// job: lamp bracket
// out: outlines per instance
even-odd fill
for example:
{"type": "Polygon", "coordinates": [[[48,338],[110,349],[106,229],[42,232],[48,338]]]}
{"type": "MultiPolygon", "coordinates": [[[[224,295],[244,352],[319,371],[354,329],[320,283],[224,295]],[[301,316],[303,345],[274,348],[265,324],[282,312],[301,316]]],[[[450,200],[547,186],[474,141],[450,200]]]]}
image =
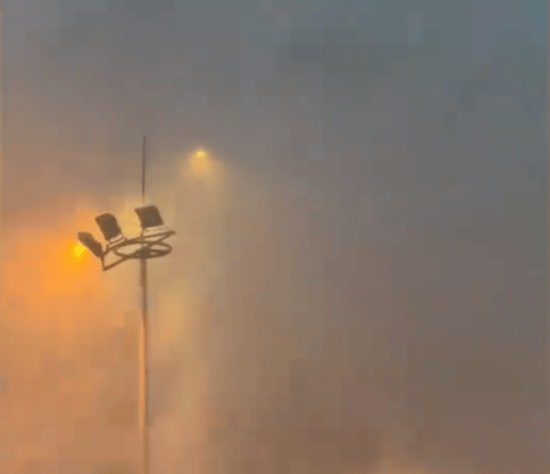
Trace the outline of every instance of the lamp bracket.
{"type": "Polygon", "coordinates": [[[168,254],[173,249],[170,245],[163,241],[176,233],[171,230],[163,230],[150,233],[141,232],[139,236],[108,245],[106,250],[102,259],[102,267],[104,271],[114,267],[129,259],[144,259],[157,258],[168,254]],[[105,266],[104,258],[110,253],[116,255],[119,259],[105,266]],[[132,251],[131,246],[135,246],[132,251]]]}

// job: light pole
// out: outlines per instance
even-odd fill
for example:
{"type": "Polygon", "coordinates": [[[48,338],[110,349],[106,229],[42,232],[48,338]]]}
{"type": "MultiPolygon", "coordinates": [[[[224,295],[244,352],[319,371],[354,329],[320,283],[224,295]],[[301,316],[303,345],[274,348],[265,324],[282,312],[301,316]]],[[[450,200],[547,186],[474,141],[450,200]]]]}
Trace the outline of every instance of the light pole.
{"type": "Polygon", "coordinates": [[[104,250],[101,243],[96,240],[92,234],[85,232],[81,232],[77,235],[81,243],[100,259],[104,272],[130,259],[140,259],[140,283],[142,290],[142,345],[143,351],[140,388],[141,392],[140,400],[142,404],[140,412],[142,416],[143,468],[143,474],[149,474],[149,430],[148,397],[149,388],[148,383],[148,327],[147,302],[148,298],[147,283],[147,260],[168,254],[173,249],[165,240],[176,232],[164,227],[164,223],[156,206],[145,206],[145,137],[143,137],[142,160],[142,207],[135,209],[141,226],[140,235],[129,239],[123,235],[115,217],[107,212],[96,217],[96,221],[107,243],[104,250]],[[110,263],[107,263],[107,257],[114,255],[116,259],[110,263]]]}

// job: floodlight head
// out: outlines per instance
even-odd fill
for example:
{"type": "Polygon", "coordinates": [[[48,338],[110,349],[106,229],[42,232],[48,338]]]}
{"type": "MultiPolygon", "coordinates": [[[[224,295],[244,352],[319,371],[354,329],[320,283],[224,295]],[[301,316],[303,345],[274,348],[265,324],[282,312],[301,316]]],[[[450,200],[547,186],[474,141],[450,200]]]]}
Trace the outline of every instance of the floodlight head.
{"type": "Polygon", "coordinates": [[[103,234],[106,241],[110,241],[121,234],[121,230],[118,224],[116,219],[113,215],[108,213],[104,213],[95,219],[100,229],[103,234]]]}
{"type": "Polygon", "coordinates": [[[101,243],[96,240],[95,239],[92,234],[85,232],[79,232],[78,237],[79,241],[95,255],[98,257],[103,257],[103,252],[101,243]]]}
{"type": "Polygon", "coordinates": [[[152,227],[156,227],[164,225],[164,223],[156,206],[147,206],[135,209],[139,219],[141,227],[145,229],[152,227]]]}

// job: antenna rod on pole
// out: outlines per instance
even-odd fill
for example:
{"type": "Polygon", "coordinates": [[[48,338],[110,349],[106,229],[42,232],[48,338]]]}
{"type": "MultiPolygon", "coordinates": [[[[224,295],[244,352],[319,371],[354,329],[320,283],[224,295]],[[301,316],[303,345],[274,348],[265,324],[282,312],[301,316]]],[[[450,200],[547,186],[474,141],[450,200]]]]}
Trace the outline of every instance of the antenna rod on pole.
{"type": "Polygon", "coordinates": [[[145,155],[146,149],[146,138],[144,134],[143,138],[142,149],[142,205],[145,205],[145,181],[146,159],[145,155]]]}

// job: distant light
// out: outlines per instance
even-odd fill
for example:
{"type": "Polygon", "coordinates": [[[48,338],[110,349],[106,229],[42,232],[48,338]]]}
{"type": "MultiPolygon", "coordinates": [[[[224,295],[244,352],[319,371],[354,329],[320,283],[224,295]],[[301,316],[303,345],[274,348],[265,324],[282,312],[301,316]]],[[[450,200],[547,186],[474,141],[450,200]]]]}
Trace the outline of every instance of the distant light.
{"type": "Polygon", "coordinates": [[[193,178],[197,179],[201,179],[210,178],[214,171],[214,163],[211,156],[207,154],[205,150],[199,149],[192,154],[187,164],[187,171],[193,178]]]}
{"type": "Polygon", "coordinates": [[[162,226],[164,223],[156,206],[147,206],[139,208],[134,209],[139,218],[140,224],[143,229],[154,227],[162,226]]]}
{"type": "Polygon", "coordinates": [[[95,219],[100,229],[104,236],[105,240],[109,241],[122,234],[119,226],[115,217],[112,214],[106,213],[99,216],[95,219]]]}

